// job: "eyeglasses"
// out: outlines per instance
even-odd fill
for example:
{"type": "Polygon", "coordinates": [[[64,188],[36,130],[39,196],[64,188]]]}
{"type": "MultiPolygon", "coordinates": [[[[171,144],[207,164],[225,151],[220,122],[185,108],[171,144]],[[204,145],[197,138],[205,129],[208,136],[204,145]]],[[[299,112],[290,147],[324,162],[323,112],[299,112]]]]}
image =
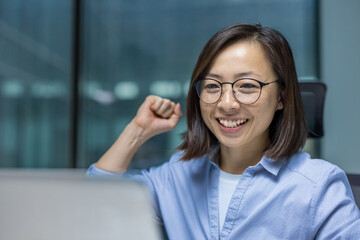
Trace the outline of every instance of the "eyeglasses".
{"type": "Polygon", "coordinates": [[[269,84],[278,82],[279,80],[267,83],[264,83],[254,79],[248,78],[245,78],[234,81],[233,83],[229,82],[224,82],[222,83],[214,79],[204,79],[196,81],[194,84],[197,94],[201,101],[208,104],[212,104],[218,102],[221,97],[223,92],[222,87],[225,84],[230,84],[232,87],[233,96],[242,104],[252,104],[256,102],[260,97],[263,87],[269,85],[269,84]]]}

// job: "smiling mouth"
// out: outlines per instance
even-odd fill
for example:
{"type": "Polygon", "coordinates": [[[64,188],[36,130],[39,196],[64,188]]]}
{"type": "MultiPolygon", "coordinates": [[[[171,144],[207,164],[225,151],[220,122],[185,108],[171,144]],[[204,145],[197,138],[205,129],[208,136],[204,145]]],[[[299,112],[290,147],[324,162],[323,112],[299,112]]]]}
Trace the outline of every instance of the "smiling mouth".
{"type": "Polygon", "coordinates": [[[223,119],[218,119],[218,122],[222,125],[227,128],[235,128],[246,123],[247,121],[248,123],[248,119],[229,120],[223,119]]]}

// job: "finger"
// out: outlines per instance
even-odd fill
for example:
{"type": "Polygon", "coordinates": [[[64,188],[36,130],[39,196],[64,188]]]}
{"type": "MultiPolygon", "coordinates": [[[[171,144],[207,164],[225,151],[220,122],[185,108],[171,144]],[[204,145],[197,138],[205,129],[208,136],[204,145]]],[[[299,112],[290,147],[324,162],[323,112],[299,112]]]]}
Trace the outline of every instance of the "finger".
{"type": "Polygon", "coordinates": [[[175,106],[175,103],[174,103],[168,99],[157,97],[154,96],[152,105],[151,106],[151,110],[157,115],[163,118],[169,118],[171,115],[175,106]]]}
{"type": "Polygon", "coordinates": [[[162,117],[165,118],[169,118],[173,113],[175,107],[175,103],[174,103],[169,100],[164,100],[163,103],[159,109],[156,113],[162,117]]]}
{"type": "Polygon", "coordinates": [[[156,96],[150,96],[151,104],[151,109],[152,111],[157,112],[160,108],[163,103],[164,99],[156,96]]]}

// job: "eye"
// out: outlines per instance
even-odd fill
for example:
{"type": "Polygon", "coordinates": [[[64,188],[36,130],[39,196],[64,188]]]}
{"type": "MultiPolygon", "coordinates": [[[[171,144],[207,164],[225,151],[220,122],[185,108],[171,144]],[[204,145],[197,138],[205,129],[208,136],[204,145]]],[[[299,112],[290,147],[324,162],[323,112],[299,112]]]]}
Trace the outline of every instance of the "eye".
{"type": "Polygon", "coordinates": [[[202,83],[202,91],[204,91],[208,93],[216,93],[220,92],[221,88],[220,84],[217,82],[213,80],[204,80],[202,83]]]}
{"type": "Polygon", "coordinates": [[[253,80],[249,79],[250,80],[241,80],[237,82],[236,83],[234,87],[235,92],[246,93],[251,93],[256,92],[260,90],[260,84],[257,82],[253,80]]]}
{"type": "Polygon", "coordinates": [[[250,83],[245,83],[243,84],[242,84],[238,87],[240,88],[249,89],[256,88],[258,87],[254,84],[250,83]]]}
{"type": "Polygon", "coordinates": [[[221,87],[217,84],[213,83],[208,83],[204,85],[204,88],[209,89],[218,89],[221,87]]]}

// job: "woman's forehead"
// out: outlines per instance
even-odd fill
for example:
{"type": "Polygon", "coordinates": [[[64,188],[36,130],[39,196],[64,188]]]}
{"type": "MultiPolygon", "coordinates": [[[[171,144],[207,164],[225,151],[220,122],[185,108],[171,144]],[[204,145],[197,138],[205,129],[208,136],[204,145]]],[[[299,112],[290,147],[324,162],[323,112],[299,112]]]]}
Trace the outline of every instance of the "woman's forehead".
{"type": "Polygon", "coordinates": [[[274,73],[271,61],[268,58],[262,46],[258,42],[254,41],[242,41],[231,44],[219,52],[214,58],[209,66],[207,71],[206,76],[214,76],[220,80],[225,77],[238,78],[244,77],[265,78],[273,78],[275,74],[274,73]]]}

